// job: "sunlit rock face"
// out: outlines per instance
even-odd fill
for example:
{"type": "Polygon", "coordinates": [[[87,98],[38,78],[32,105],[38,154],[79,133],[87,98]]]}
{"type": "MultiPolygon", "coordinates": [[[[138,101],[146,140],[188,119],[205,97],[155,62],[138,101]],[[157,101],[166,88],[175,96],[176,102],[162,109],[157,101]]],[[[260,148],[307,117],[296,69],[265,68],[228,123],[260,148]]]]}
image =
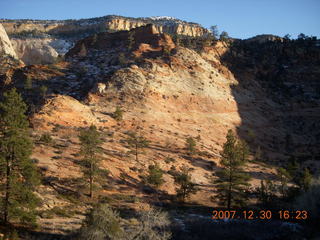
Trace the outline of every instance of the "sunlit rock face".
{"type": "Polygon", "coordinates": [[[11,42],[3,26],[0,23],[0,56],[7,55],[8,55],[16,59],[17,59],[17,56],[15,52],[11,42]]]}

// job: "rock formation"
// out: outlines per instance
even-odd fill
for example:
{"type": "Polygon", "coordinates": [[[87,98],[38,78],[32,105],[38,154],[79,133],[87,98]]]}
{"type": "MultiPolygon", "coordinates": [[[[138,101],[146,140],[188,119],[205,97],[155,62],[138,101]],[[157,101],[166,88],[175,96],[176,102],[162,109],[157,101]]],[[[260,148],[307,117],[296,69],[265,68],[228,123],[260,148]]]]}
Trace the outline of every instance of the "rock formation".
{"type": "Polygon", "coordinates": [[[0,23],[0,57],[7,55],[12,57],[16,59],[17,59],[17,56],[12,46],[12,44],[3,26],[0,23]]]}

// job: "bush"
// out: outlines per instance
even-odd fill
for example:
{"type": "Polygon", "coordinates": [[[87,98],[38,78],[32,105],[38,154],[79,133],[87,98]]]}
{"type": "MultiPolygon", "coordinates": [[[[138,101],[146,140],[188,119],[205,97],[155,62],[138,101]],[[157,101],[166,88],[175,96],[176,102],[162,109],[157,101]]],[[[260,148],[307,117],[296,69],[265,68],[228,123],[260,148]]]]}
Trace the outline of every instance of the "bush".
{"type": "Polygon", "coordinates": [[[87,216],[82,227],[81,227],[78,239],[83,240],[103,240],[107,239],[114,240],[112,239],[123,240],[146,239],[167,240],[171,238],[171,233],[167,230],[171,223],[167,214],[155,209],[151,209],[148,211],[141,211],[137,213],[137,220],[132,223],[126,221],[126,225],[122,226],[123,219],[121,219],[118,213],[110,208],[108,204],[100,204],[92,209],[87,216]]]}
{"type": "Polygon", "coordinates": [[[48,145],[53,143],[53,140],[50,134],[49,133],[46,133],[42,134],[39,140],[40,142],[45,144],[48,145]]]}
{"type": "Polygon", "coordinates": [[[94,240],[115,239],[121,239],[120,236],[124,233],[120,225],[120,219],[119,214],[106,204],[101,204],[91,210],[87,216],[85,220],[84,224],[80,230],[80,234],[79,239],[84,240],[94,240]]]}
{"type": "Polygon", "coordinates": [[[123,110],[118,106],[117,106],[115,111],[112,115],[113,118],[117,121],[121,121],[123,118],[123,110]]]}
{"type": "Polygon", "coordinates": [[[150,165],[149,167],[148,174],[145,178],[146,182],[153,186],[158,187],[163,184],[163,172],[161,168],[160,168],[158,164],[154,164],[156,165],[150,165]]]}

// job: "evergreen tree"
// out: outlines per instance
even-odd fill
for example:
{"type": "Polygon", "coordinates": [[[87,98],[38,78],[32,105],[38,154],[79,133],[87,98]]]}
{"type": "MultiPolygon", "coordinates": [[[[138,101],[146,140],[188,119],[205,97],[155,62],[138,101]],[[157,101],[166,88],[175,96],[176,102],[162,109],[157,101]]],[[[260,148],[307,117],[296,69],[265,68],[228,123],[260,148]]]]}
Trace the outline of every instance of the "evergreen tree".
{"type": "Polygon", "coordinates": [[[123,110],[118,106],[117,106],[115,111],[112,115],[113,118],[118,121],[121,121],[123,117],[123,110]]]}
{"type": "Polygon", "coordinates": [[[196,141],[193,139],[195,138],[189,137],[186,140],[186,148],[189,154],[192,155],[196,152],[196,141]]]}
{"type": "Polygon", "coordinates": [[[176,190],[178,199],[180,199],[184,202],[190,195],[191,194],[193,194],[197,192],[197,190],[194,183],[191,180],[190,170],[185,166],[183,168],[182,166],[181,172],[179,172],[175,175],[174,179],[176,184],[180,185],[179,186],[176,190]]]}
{"type": "Polygon", "coordinates": [[[210,27],[211,33],[214,40],[217,40],[219,35],[219,33],[217,25],[214,25],[210,27]]]}
{"type": "Polygon", "coordinates": [[[299,180],[299,184],[298,184],[301,190],[305,191],[304,192],[308,191],[309,188],[311,184],[312,180],[313,177],[308,168],[305,168],[299,180]]]}
{"type": "Polygon", "coordinates": [[[214,182],[217,184],[217,196],[222,204],[227,206],[228,210],[232,207],[239,206],[243,206],[247,197],[245,192],[245,188],[250,185],[248,182],[250,178],[248,175],[243,172],[242,168],[246,162],[248,158],[248,153],[242,142],[237,140],[232,130],[229,130],[227,134],[227,140],[223,147],[223,151],[221,153],[221,164],[223,169],[217,172],[218,179],[214,182]]]}
{"type": "Polygon", "coordinates": [[[93,125],[92,125],[87,129],[85,129],[80,132],[79,138],[81,147],[80,149],[80,153],[83,157],[83,170],[84,176],[87,180],[89,183],[90,192],[89,194],[90,198],[93,198],[93,191],[95,180],[95,179],[99,174],[99,169],[98,165],[101,160],[99,154],[101,151],[100,147],[102,143],[99,132],[98,133],[97,128],[93,125]]]}
{"type": "Polygon", "coordinates": [[[229,36],[227,32],[226,31],[222,31],[220,35],[220,40],[223,41],[228,41],[230,37],[229,36]]]}
{"type": "Polygon", "coordinates": [[[156,187],[158,187],[162,185],[164,181],[163,178],[163,171],[158,164],[153,164],[155,165],[150,165],[148,171],[148,175],[146,177],[146,181],[150,184],[156,187]]]}
{"type": "Polygon", "coordinates": [[[136,159],[137,163],[138,162],[139,150],[145,148],[149,146],[149,141],[145,138],[143,136],[139,135],[135,132],[130,132],[128,135],[128,139],[127,137],[126,141],[129,145],[129,147],[133,148],[133,151],[135,155],[136,159]]]}
{"type": "Polygon", "coordinates": [[[280,182],[280,192],[282,195],[282,197],[285,197],[287,189],[287,185],[289,181],[291,178],[290,174],[285,169],[281,167],[277,169],[277,175],[280,182]]]}
{"type": "Polygon", "coordinates": [[[29,134],[29,124],[25,114],[27,107],[23,101],[19,93],[17,93],[16,89],[13,89],[4,93],[2,102],[0,102],[0,164],[1,188],[0,188],[2,200],[1,209],[2,207],[3,219],[6,224],[15,218],[23,222],[30,223],[35,223],[35,208],[37,205],[39,200],[34,193],[35,188],[40,182],[38,173],[34,164],[30,158],[32,151],[32,143],[29,134]]]}

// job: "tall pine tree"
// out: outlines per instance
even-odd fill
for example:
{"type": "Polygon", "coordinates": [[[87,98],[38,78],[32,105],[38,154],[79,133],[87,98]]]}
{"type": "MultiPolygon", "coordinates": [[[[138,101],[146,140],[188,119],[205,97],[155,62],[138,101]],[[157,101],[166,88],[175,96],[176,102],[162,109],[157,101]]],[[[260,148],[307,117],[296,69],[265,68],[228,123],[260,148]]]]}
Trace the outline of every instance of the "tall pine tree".
{"type": "Polygon", "coordinates": [[[19,220],[26,223],[35,223],[35,208],[39,200],[34,193],[35,187],[40,183],[38,174],[35,166],[30,158],[32,151],[32,142],[29,135],[29,124],[25,114],[27,107],[23,101],[19,93],[18,94],[15,88],[4,93],[2,101],[0,103],[0,175],[2,180],[0,189],[2,198],[1,207],[4,223],[6,224],[13,220],[19,220]]]}
{"type": "Polygon", "coordinates": [[[99,174],[99,167],[98,165],[101,160],[100,156],[99,158],[99,153],[101,152],[101,148],[100,147],[102,143],[102,140],[100,139],[100,135],[97,129],[94,125],[92,125],[87,129],[85,129],[81,131],[79,136],[81,148],[80,146],[80,153],[83,157],[83,169],[84,177],[88,180],[89,184],[89,189],[90,187],[89,194],[90,198],[93,198],[93,191],[95,179],[99,174]]]}
{"type": "Polygon", "coordinates": [[[229,130],[226,136],[227,140],[223,147],[223,151],[221,153],[221,160],[222,170],[218,171],[217,174],[218,178],[215,182],[217,187],[217,195],[222,205],[224,205],[229,209],[232,207],[243,206],[247,198],[245,190],[248,185],[249,176],[243,172],[242,168],[246,162],[248,157],[248,149],[245,143],[237,140],[232,130],[229,130]]]}

